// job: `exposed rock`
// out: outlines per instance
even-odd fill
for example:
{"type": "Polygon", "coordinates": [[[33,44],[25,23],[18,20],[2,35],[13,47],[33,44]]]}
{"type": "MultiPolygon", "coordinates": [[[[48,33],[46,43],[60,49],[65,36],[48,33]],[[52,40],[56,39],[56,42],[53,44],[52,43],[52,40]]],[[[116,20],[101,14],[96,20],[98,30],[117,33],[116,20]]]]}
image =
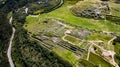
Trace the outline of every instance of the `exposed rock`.
{"type": "Polygon", "coordinates": [[[72,13],[77,16],[81,17],[94,18],[98,18],[96,19],[101,18],[105,18],[106,15],[110,13],[109,11],[110,9],[107,1],[102,2],[104,1],[95,0],[94,2],[85,0],[86,1],[81,1],[77,3],[74,7],[71,8],[72,13]],[[90,4],[88,6],[87,2],[88,3],[90,4]],[[86,4],[84,4],[85,2],[86,4]],[[83,8],[84,7],[86,8],[83,8]]]}

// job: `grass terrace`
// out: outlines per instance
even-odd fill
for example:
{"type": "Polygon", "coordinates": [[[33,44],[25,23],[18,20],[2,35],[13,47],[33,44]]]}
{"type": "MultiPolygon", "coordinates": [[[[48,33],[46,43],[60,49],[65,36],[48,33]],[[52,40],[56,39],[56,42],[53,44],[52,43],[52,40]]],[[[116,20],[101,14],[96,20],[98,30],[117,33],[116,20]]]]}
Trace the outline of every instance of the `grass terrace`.
{"type": "Polygon", "coordinates": [[[103,58],[92,53],[90,53],[89,61],[93,62],[94,64],[98,64],[99,67],[101,66],[102,67],[112,67],[112,65],[107,62],[106,61],[102,59],[103,58]],[[98,61],[98,59],[99,59],[99,60],[98,61]]]}
{"type": "Polygon", "coordinates": [[[112,36],[109,36],[105,34],[98,33],[94,33],[90,35],[86,38],[89,40],[99,40],[106,41],[106,42],[113,38],[112,36]]]}
{"type": "Polygon", "coordinates": [[[120,12],[113,10],[111,10],[111,13],[116,16],[120,17],[120,12]]]}
{"type": "Polygon", "coordinates": [[[84,64],[82,66],[84,65],[88,67],[95,67],[95,64],[92,63],[84,59],[80,59],[80,64],[84,64]]]}
{"type": "Polygon", "coordinates": [[[65,34],[64,39],[71,43],[75,45],[78,45],[81,41],[81,40],[73,36],[69,35],[66,35],[65,34]]]}
{"type": "Polygon", "coordinates": [[[114,2],[109,2],[110,6],[111,7],[120,9],[120,4],[112,3],[114,2]]]}
{"type": "Polygon", "coordinates": [[[73,53],[72,52],[61,47],[56,47],[58,48],[53,49],[54,54],[55,53],[65,60],[69,62],[75,67],[76,67],[76,64],[80,58],[80,57],[77,56],[73,53]],[[62,50],[62,51],[61,52],[61,50],[62,50]]]}

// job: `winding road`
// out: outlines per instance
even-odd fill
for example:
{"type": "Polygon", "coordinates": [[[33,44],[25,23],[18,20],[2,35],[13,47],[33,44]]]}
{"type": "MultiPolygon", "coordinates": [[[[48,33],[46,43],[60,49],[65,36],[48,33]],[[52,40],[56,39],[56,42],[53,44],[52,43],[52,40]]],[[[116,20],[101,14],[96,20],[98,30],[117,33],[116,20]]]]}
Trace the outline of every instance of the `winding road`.
{"type": "MultiPolygon", "coordinates": [[[[12,42],[14,38],[15,33],[15,29],[16,28],[12,27],[12,31],[13,31],[9,42],[9,46],[7,52],[8,59],[10,66],[10,67],[14,67],[14,64],[12,59],[11,54],[12,42]]],[[[9,22],[12,26],[12,16],[9,21],[9,22]]]]}

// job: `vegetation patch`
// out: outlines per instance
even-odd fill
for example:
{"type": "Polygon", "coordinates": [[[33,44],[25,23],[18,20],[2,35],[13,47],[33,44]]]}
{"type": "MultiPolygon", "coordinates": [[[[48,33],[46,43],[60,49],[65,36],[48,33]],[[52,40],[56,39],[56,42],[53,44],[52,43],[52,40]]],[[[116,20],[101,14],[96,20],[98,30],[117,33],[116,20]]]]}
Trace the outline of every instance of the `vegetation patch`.
{"type": "Polygon", "coordinates": [[[112,67],[112,65],[107,62],[106,61],[102,59],[103,58],[99,56],[92,53],[90,53],[89,61],[90,61],[98,66],[105,67],[112,67]],[[94,58],[94,59],[93,60],[93,58],[94,58]]]}
{"type": "Polygon", "coordinates": [[[72,52],[61,47],[58,48],[53,50],[53,52],[54,52],[58,55],[65,60],[66,60],[71,63],[73,67],[76,67],[76,64],[80,58],[80,57],[77,56],[73,53],[72,52]],[[61,52],[61,50],[62,50],[62,51],[61,52]]]}
{"type": "Polygon", "coordinates": [[[86,38],[89,40],[97,40],[108,41],[113,38],[113,36],[105,35],[107,34],[98,33],[94,33],[90,35],[86,38]]]}
{"type": "Polygon", "coordinates": [[[95,64],[91,63],[91,62],[84,59],[80,59],[79,65],[82,67],[82,66],[85,67],[83,66],[91,67],[95,67],[95,64]]]}
{"type": "Polygon", "coordinates": [[[77,45],[82,41],[79,39],[74,37],[74,36],[73,36],[68,35],[64,36],[64,39],[68,41],[69,42],[73,43],[73,44],[77,45]]]}
{"type": "Polygon", "coordinates": [[[114,47],[111,42],[108,47],[108,43],[113,37],[114,36],[105,35],[107,34],[98,33],[94,33],[88,36],[87,37],[88,40],[99,41],[103,41],[102,46],[104,46],[104,48],[112,50],[114,50],[114,47]],[[109,49],[109,47],[110,47],[110,48],[109,49]]]}

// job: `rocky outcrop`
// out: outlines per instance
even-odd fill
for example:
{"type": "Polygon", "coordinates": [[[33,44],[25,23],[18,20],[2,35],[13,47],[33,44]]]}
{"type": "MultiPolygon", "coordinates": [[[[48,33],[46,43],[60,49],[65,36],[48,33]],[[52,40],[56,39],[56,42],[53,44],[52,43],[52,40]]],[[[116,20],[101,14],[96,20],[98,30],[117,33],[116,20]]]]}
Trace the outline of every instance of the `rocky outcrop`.
{"type": "Polygon", "coordinates": [[[81,17],[94,18],[105,18],[106,15],[111,13],[109,12],[110,8],[107,1],[104,1],[104,2],[96,0],[96,2],[95,3],[91,2],[89,2],[89,7],[87,3],[89,1],[84,2],[85,1],[82,1],[78,4],[80,5],[75,5],[75,6],[71,8],[71,12],[75,15],[81,17]],[[87,4],[81,5],[84,3],[86,3],[87,4]],[[82,8],[81,9],[81,7],[82,7],[82,8]],[[85,8],[84,9],[84,7],[85,7],[85,8]],[[82,3],[82,2],[83,2],[83,3],[82,3]]]}

